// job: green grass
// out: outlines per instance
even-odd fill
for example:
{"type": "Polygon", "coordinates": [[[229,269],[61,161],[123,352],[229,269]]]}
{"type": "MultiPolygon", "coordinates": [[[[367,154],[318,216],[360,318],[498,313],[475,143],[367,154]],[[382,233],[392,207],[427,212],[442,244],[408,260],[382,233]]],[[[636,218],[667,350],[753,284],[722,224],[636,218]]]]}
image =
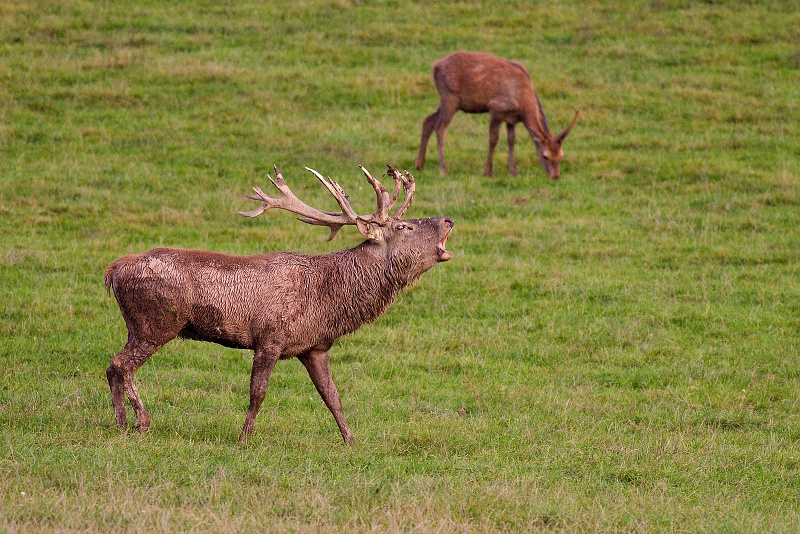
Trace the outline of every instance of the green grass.
{"type": "Polygon", "coordinates": [[[14,532],[286,531],[469,532],[503,531],[796,532],[800,527],[800,131],[800,4],[796,2],[500,2],[295,2],[282,3],[4,2],[0,12],[0,530],[14,532]],[[186,341],[170,342],[136,374],[140,392],[154,419],[148,435],[116,430],[104,370],[125,341],[124,322],[101,284],[105,267],[120,255],[162,245],[244,254],[281,250],[324,253],[360,242],[352,228],[326,243],[326,233],[278,212],[247,221],[234,212],[254,207],[243,195],[278,164],[293,190],[311,205],[334,208],[335,202],[302,166],[310,166],[340,181],[359,211],[372,211],[374,197],[356,165],[380,173],[385,163],[412,168],[423,118],[439,103],[429,73],[432,61],[456,49],[488,50],[527,65],[554,131],[565,127],[576,108],[582,116],[566,143],[561,181],[548,182],[529,139],[518,136],[519,178],[508,176],[504,140],[497,150],[494,179],[481,177],[489,118],[457,114],[446,144],[451,176],[439,176],[432,146],[409,217],[448,215],[457,222],[448,246],[456,257],[426,274],[377,321],[334,345],[332,371],[357,443],[347,448],[301,365],[291,360],[277,365],[251,442],[236,443],[248,402],[249,353],[186,341]]]}

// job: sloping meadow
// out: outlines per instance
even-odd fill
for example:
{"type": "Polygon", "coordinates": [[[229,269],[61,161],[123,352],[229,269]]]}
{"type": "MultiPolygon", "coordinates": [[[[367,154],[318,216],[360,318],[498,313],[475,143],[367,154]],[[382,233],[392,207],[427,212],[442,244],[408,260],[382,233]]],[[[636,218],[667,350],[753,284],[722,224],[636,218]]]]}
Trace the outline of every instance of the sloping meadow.
{"type": "Polygon", "coordinates": [[[800,147],[800,5],[796,2],[457,2],[298,2],[265,3],[5,2],[0,12],[0,531],[373,531],[458,532],[521,531],[796,531],[800,526],[800,366],[800,147]],[[388,162],[414,172],[418,189],[408,217],[447,215],[457,223],[447,246],[456,256],[425,274],[378,321],[339,341],[331,351],[332,370],[357,444],[347,448],[301,364],[291,360],[277,365],[251,441],[236,442],[247,407],[251,353],[188,341],[172,341],[135,375],[153,424],[145,436],[116,429],[105,374],[108,361],[125,343],[125,324],[102,283],[105,266],[121,255],[164,245],[249,255],[286,249],[315,254],[355,246],[361,238],[349,228],[327,243],[327,232],[272,211],[250,221],[235,214],[255,206],[243,196],[278,165],[292,190],[310,205],[334,210],[335,202],[304,166],[338,180],[359,212],[372,211],[375,196],[356,165],[380,175],[388,162]],[[440,177],[433,141],[424,172],[412,169],[423,119],[439,104],[429,71],[434,60],[458,49],[489,51],[527,65],[553,131],[561,131],[579,108],[580,120],[564,144],[561,181],[547,180],[528,135],[517,128],[519,178],[508,175],[504,139],[497,148],[494,179],[481,176],[487,146],[488,116],[458,114],[450,126],[446,148],[451,175],[440,177]]]}

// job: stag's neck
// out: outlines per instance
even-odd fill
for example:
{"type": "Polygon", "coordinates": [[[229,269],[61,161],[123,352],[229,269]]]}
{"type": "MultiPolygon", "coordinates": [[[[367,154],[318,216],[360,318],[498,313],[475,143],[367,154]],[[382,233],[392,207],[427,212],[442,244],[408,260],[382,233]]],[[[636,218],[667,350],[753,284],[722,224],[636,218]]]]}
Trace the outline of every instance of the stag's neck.
{"type": "Polygon", "coordinates": [[[331,319],[331,327],[339,335],[351,333],[364,324],[376,320],[392,303],[402,289],[415,280],[408,275],[409,269],[394,258],[388,257],[384,248],[368,241],[352,249],[336,252],[321,258],[322,261],[330,262],[325,271],[329,274],[321,283],[319,295],[320,299],[320,310],[325,317],[331,319]]]}

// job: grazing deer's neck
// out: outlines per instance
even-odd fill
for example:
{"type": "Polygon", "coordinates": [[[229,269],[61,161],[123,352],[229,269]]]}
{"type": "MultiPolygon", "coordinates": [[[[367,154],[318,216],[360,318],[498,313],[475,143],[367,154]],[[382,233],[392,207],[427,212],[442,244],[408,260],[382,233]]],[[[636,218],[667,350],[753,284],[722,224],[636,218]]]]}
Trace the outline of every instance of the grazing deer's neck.
{"type": "Polygon", "coordinates": [[[533,92],[533,98],[527,102],[523,110],[523,122],[534,137],[539,138],[534,132],[539,128],[541,128],[545,134],[550,134],[550,129],[541,102],[536,94],[533,92]]]}

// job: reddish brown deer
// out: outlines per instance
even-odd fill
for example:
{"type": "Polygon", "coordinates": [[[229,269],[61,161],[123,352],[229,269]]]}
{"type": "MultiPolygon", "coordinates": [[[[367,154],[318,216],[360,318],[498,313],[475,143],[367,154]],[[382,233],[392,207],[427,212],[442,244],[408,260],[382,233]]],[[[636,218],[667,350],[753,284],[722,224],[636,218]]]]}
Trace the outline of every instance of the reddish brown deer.
{"type": "Polygon", "coordinates": [[[517,176],[517,169],[514,155],[515,125],[521,121],[532,137],[540,160],[549,178],[557,180],[560,176],[559,165],[563,157],[562,144],[576,122],[579,114],[577,110],[571,124],[556,137],[551,134],[541,103],[535,92],[528,72],[521,63],[503,59],[488,53],[460,51],[451,54],[435,62],[432,71],[434,82],[440,97],[439,109],[424,120],[420,146],[416,162],[416,169],[423,170],[428,140],[435,129],[437,136],[440,172],[445,175],[449,172],[445,161],[444,142],[447,128],[457,110],[469,113],[490,113],[490,118],[488,155],[484,170],[485,176],[493,176],[493,154],[498,140],[501,123],[505,122],[507,126],[510,175],[517,176]]]}
{"type": "Polygon", "coordinates": [[[314,385],[334,417],[346,444],[353,443],[353,436],[345,420],[342,405],[330,373],[328,351],[337,339],[380,317],[404,287],[415,282],[427,270],[453,256],[445,247],[454,223],[448,218],[401,219],[411,203],[416,184],[410,173],[402,174],[390,166],[388,173],[396,182],[391,198],[386,188],[361,167],[377,196],[377,209],[370,215],[357,215],[339,184],[308,168],[337,199],[341,212],[320,211],[305,204],[292,193],[276,167],[276,179],[268,178],[283,195],[275,198],[254,187],[256,194],[246,196],[264,203],[257,209],[239,214],[253,218],[273,207],[299,214],[302,222],[330,227],[329,241],[343,225],[354,225],[367,240],[354,248],[327,254],[309,255],[285,252],[248,256],[234,256],[209,251],[162,248],[119,258],[108,267],[104,280],[107,291],[112,289],[129,332],[125,347],[113,357],[106,372],[118,427],[127,427],[125,396],[129,399],[136,416],[136,429],[146,432],[151,421],[132,380],[137,369],[164,344],[177,337],[217,343],[225,346],[255,351],[250,382],[250,402],[240,441],[250,436],[276,360],[297,357],[305,366],[314,385]],[[402,185],[406,198],[390,217],[389,212],[398,199],[402,185]]]}

